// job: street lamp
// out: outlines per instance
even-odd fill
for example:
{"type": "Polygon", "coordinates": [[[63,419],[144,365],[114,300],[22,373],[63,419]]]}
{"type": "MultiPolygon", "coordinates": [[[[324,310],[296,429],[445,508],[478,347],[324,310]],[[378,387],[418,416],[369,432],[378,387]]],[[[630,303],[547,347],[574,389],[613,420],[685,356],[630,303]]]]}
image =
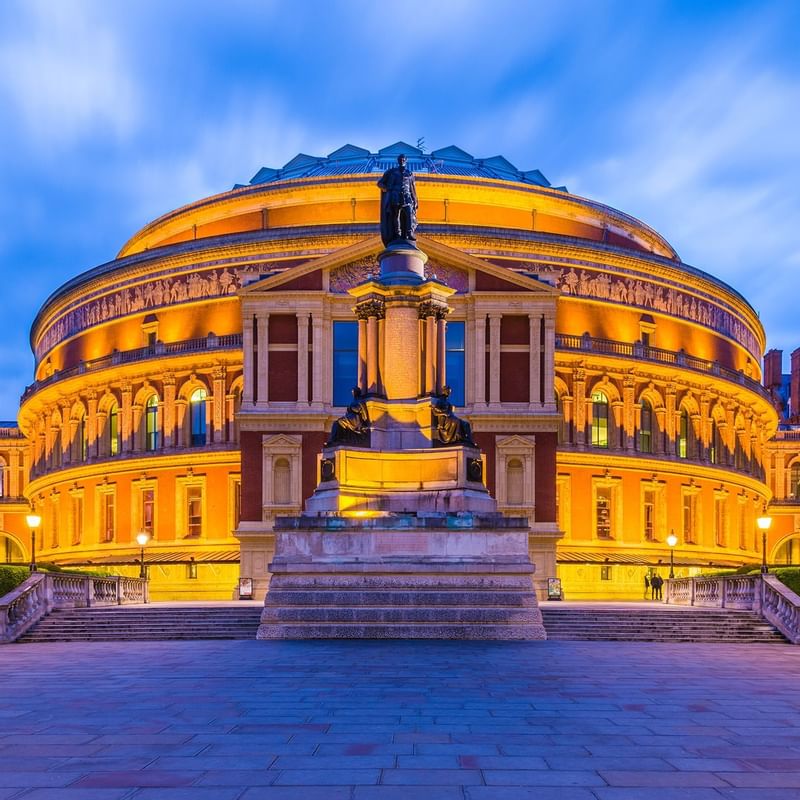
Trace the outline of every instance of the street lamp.
{"type": "Polygon", "coordinates": [[[674,534],[674,530],[667,536],[666,541],[670,549],[670,569],[669,578],[673,580],[675,576],[674,571],[674,549],[678,541],[678,537],[674,534]]]}
{"type": "Polygon", "coordinates": [[[762,558],[761,573],[765,574],[769,572],[767,562],[766,548],[767,544],[767,532],[771,526],[772,520],[766,513],[757,518],[757,525],[762,533],[762,558]]]}
{"type": "Polygon", "coordinates": [[[146,579],[146,571],[144,557],[144,548],[150,539],[150,534],[144,531],[141,531],[136,536],[136,542],[141,546],[140,563],[140,579],[146,579]]]}
{"type": "Polygon", "coordinates": [[[37,570],[36,558],[36,529],[41,525],[41,516],[35,513],[26,514],[26,522],[31,531],[31,559],[29,568],[32,573],[37,570]]]}

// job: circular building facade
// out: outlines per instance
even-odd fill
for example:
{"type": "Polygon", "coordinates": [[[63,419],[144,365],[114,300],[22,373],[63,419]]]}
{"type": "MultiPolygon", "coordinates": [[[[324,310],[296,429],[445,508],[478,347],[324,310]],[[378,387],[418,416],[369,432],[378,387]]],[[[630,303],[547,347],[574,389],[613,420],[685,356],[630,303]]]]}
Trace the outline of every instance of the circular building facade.
{"type": "MultiPolygon", "coordinates": [[[[523,173],[501,157],[477,159],[454,146],[426,154],[402,142],[374,153],[348,145],[324,158],[299,155],[279,170],[261,169],[250,183],[170,212],[137,232],[113,261],[85,272],[61,287],[43,304],[31,330],[36,379],[21,398],[19,425],[29,444],[30,480],[24,492],[43,518],[39,561],[138,568],[140,530],[152,536],[145,549],[154,598],[231,598],[240,575],[240,549],[259,525],[268,530],[276,514],[297,512],[317,483],[317,453],[353,384],[352,300],[345,291],[366,278],[380,250],[378,178],[402,151],[416,175],[420,234],[429,245],[428,270],[457,290],[448,320],[448,378],[488,460],[487,482],[503,510],[552,526],[555,533],[539,549],[540,578],[560,576],[566,597],[634,597],[642,593],[645,574],[667,573],[671,556],[678,574],[760,559],[755,520],[769,497],[763,466],[764,448],[777,426],[777,414],[760,383],[764,330],[751,306],[733,288],[682,262],[664,237],[624,213],[552,187],[537,169],[523,173]],[[244,286],[281,284],[271,314],[243,319],[244,286]],[[529,293],[537,284],[558,295],[554,326],[534,312],[529,293]],[[262,427],[241,430],[243,404],[263,411],[262,427]],[[671,554],[665,538],[674,531],[679,543],[671,554]]],[[[269,550],[241,560],[241,574],[265,588],[269,550]]]]}

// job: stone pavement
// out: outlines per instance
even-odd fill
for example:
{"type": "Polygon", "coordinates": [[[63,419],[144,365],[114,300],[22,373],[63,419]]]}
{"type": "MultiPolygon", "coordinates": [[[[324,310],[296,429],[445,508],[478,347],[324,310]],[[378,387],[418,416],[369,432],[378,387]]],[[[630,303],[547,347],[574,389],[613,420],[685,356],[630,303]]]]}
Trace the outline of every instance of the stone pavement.
{"type": "Polygon", "coordinates": [[[799,800],[800,790],[800,647],[781,646],[576,642],[510,643],[392,641],[286,642],[233,641],[15,645],[0,647],[0,800],[296,800],[687,800],[799,800]]]}

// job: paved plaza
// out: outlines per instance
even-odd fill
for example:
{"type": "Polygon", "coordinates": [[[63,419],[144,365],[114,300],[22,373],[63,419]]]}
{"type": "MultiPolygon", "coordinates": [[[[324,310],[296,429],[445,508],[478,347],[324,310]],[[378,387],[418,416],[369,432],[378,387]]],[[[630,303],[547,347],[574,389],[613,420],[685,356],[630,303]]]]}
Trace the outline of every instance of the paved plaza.
{"type": "Polygon", "coordinates": [[[788,646],[640,644],[557,642],[523,644],[400,641],[284,642],[237,641],[11,645],[0,648],[0,799],[149,800],[457,800],[798,800],[800,794],[800,648],[788,646]]]}

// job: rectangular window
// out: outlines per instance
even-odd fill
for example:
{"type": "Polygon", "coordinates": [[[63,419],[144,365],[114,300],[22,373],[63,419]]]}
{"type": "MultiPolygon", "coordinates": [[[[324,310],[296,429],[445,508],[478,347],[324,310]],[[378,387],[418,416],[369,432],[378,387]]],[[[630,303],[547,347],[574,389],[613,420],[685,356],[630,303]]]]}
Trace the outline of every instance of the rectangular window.
{"type": "Polygon", "coordinates": [[[80,544],[82,536],[83,526],[83,496],[79,495],[74,495],[71,500],[72,508],[71,520],[72,528],[72,545],[80,544]]]}
{"type": "Polygon", "coordinates": [[[150,534],[151,539],[154,533],[155,501],[155,493],[154,489],[145,489],[141,491],[141,530],[150,534]]]}
{"type": "Polygon", "coordinates": [[[465,406],[465,322],[448,322],[446,326],[446,355],[445,359],[446,381],[452,390],[450,399],[454,406],[465,406]]]}
{"type": "Polygon", "coordinates": [[[595,510],[596,522],[597,538],[612,538],[612,491],[610,487],[598,487],[596,491],[596,506],[595,510]]]}
{"type": "Polygon", "coordinates": [[[605,566],[601,566],[600,579],[604,581],[612,581],[612,566],[605,566]]]}
{"type": "Polygon", "coordinates": [[[190,561],[187,565],[187,571],[186,575],[187,579],[192,580],[197,580],[197,565],[194,561],[190,561]]]}
{"type": "Polygon", "coordinates": [[[100,538],[101,542],[112,542],[115,537],[115,492],[102,492],[101,499],[100,538]]]}
{"type": "Polygon", "coordinates": [[[697,495],[693,493],[684,493],[682,499],[682,533],[684,542],[689,543],[696,543],[697,539],[697,495]]]}
{"type": "Polygon", "coordinates": [[[333,404],[339,406],[347,406],[352,401],[352,389],[358,382],[358,323],[354,321],[333,321],[333,404]]]}
{"type": "Polygon", "coordinates": [[[715,542],[717,546],[725,546],[726,542],[727,512],[727,503],[726,498],[720,497],[715,497],[714,504],[714,518],[715,542]]]}
{"type": "Polygon", "coordinates": [[[646,541],[656,541],[656,492],[649,490],[645,490],[643,494],[643,509],[644,537],[646,541]]]}
{"type": "Polygon", "coordinates": [[[186,486],[186,509],[187,533],[185,538],[200,538],[202,531],[202,486],[186,486]]]}

